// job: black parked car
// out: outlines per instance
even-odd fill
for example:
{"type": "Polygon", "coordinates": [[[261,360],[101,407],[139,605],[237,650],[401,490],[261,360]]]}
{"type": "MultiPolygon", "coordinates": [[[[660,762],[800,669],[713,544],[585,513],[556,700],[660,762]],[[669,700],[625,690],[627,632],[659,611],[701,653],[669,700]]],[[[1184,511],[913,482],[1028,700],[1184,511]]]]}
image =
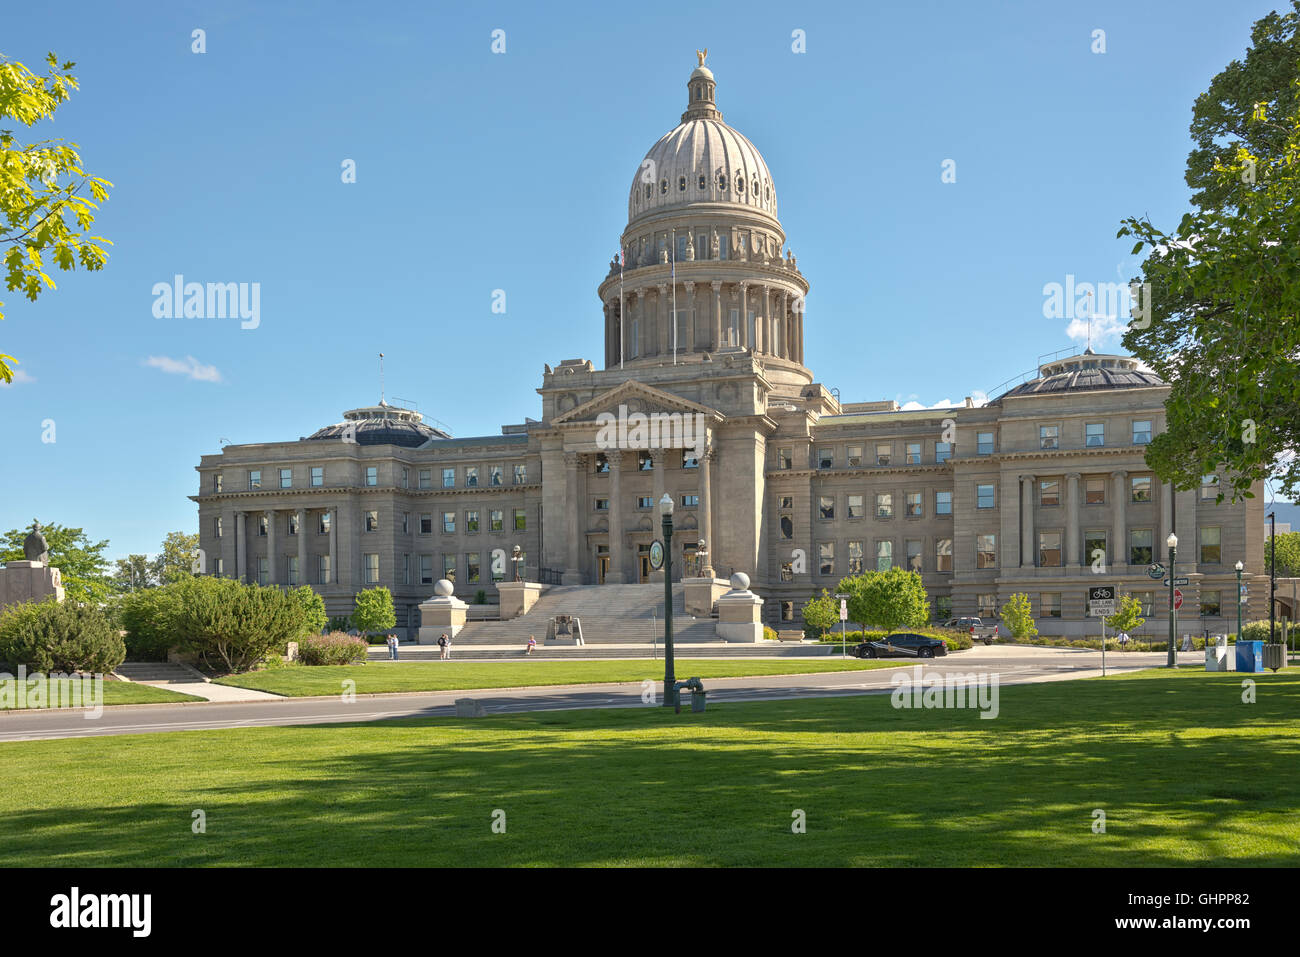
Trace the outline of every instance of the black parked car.
{"type": "Polygon", "coordinates": [[[913,633],[895,633],[878,640],[861,643],[854,648],[854,656],[861,658],[894,657],[909,657],[928,658],[947,655],[946,643],[940,639],[913,633]]]}

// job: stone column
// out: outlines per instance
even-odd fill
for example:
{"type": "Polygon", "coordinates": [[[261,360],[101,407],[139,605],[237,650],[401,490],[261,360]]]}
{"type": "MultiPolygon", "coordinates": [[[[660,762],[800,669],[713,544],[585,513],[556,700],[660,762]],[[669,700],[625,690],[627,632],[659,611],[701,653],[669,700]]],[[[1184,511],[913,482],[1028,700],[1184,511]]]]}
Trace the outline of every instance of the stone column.
{"type": "Polygon", "coordinates": [[[740,303],[738,327],[738,342],[741,348],[749,348],[747,309],[747,282],[743,281],[738,284],[740,292],[740,303]]]}
{"type": "Polygon", "coordinates": [[[694,352],[697,346],[698,334],[696,329],[698,322],[695,310],[695,299],[694,294],[695,282],[683,282],[687,295],[687,311],[690,321],[688,330],[689,341],[685,343],[679,343],[679,348],[689,352],[694,352]]]}
{"type": "MultiPolygon", "coordinates": [[[[666,491],[666,478],[665,471],[670,450],[661,448],[648,450],[652,466],[653,474],[653,491],[654,507],[652,511],[652,525],[659,523],[659,503],[666,491]]],[[[662,583],[664,579],[663,569],[657,570],[651,570],[650,581],[662,583]]]]}
{"type": "Polygon", "coordinates": [[[660,282],[657,286],[658,294],[658,307],[656,311],[659,318],[658,323],[658,354],[662,356],[671,354],[670,320],[669,322],[670,303],[667,293],[668,285],[660,282]]]}
{"type": "Polygon", "coordinates": [[[712,326],[710,350],[715,351],[721,348],[723,340],[722,335],[722,312],[720,291],[722,284],[719,280],[710,283],[713,294],[712,307],[712,326]]]}
{"type": "Polygon", "coordinates": [[[329,579],[329,584],[337,584],[341,581],[339,575],[338,536],[338,528],[339,516],[337,508],[332,508],[327,511],[330,516],[329,545],[330,566],[329,579]]]}
{"type": "Polygon", "coordinates": [[[279,583],[279,578],[277,573],[278,563],[277,540],[275,514],[274,510],[268,510],[265,514],[267,518],[267,545],[268,585],[274,585],[279,583]]]}
{"type": "Polygon", "coordinates": [[[790,321],[788,313],[788,291],[783,289],[781,293],[780,322],[781,329],[779,343],[782,358],[790,359],[790,321]]]}
{"type": "Polygon", "coordinates": [[[1021,534],[1020,563],[1021,567],[1036,567],[1036,558],[1034,544],[1035,523],[1034,518],[1034,484],[1037,476],[1031,475],[1020,475],[1021,487],[1020,492],[1021,534]]]}
{"type": "MultiPolygon", "coordinates": [[[[801,364],[804,360],[803,349],[803,313],[801,307],[794,310],[792,321],[793,330],[792,343],[792,354],[795,360],[801,364]]],[[[796,306],[800,302],[796,296],[796,306]]]]}
{"type": "Polygon", "coordinates": [[[300,507],[297,511],[298,539],[297,545],[298,571],[298,586],[309,582],[307,566],[308,560],[307,532],[308,510],[300,507]]]}
{"type": "MultiPolygon", "coordinates": [[[[1126,567],[1129,561],[1126,540],[1126,516],[1127,496],[1126,481],[1129,472],[1123,470],[1112,471],[1113,487],[1113,507],[1112,514],[1113,520],[1112,537],[1114,541],[1111,547],[1112,557],[1112,565],[1126,567]]],[[[1153,555],[1155,546],[1153,542],[1153,555]]]]}
{"type": "Polygon", "coordinates": [[[712,516],[711,501],[711,464],[715,454],[713,447],[706,447],[704,454],[699,460],[700,485],[699,490],[699,525],[700,535],[705,544],[706,552],[706,562],[700,572],[700,577],[712,577],[714,573],[712,566],[712,550],[715,545],[711,520],[712,516]]]}
{"type": "Polygon", "coordinates": [[[605,367],[607,368],[612,365],[614,361],[613,354],[613,343],[614,341],[612,315],[612,307],[610,302],[605,302],[603,305],[605,338],[605,367]]]}
{"type": "Polygon", "coordinates": [[[771,354],[771,333],[770,286],[764,283],[763,287],[761,315],[756,319],[756,333],[758,335],[757,350],[771,354]]]}
{"type": "Polygon", "coordinates": [[[579,471],[583,456],[573,452],[564,452],[564,459],[566,470],[566,542],[566,564],[562,579],[564,584],[582,584],[582,577],[579,567],[579,541],[580,533],[579,518],[580,514],[579,499],[579,471]]]}
{"type": "Polygon", "coordinates": [[[1079,566],[1082,555],[1081,550],[1079,516],[1080,503],[1079,498],[1079,485],[1082,476],[1078,473],[1070,473],[1067,477],[1066,502],[1066,519],[1067,523],[1066,536],[1067,560],[1063,563],[1068,567],[1079,566]]]}
{"type": "Polygon", "coordinates": [[[234,524],[235,546],[235,568],[238,579],[242,582],[247,583],[247,545],[246,512],[236,510],[234,524]]]}
{"type": "Polygon", "coordinates": [[[626,582],[621,505],[622,492],[621,487],[621,476],[623,464],[623,452],[617,448],[606,452],[609,468],[609,484],[608,532],[610,567],[606,577],[606,582],[618,584],[626,582]]]}

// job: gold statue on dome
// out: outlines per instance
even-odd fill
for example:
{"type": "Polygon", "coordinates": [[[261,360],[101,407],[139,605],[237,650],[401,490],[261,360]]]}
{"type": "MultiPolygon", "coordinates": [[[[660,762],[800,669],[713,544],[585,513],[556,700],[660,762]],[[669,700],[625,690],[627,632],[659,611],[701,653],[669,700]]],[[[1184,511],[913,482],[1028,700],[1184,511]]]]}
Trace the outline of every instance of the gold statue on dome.
{"type": "Polygon", "coordinates": [[[698,60],[698,66],[703,67],[708,54],[708,50],[706,47],[703,51],[697,50],[696,52],[698,60]]]}

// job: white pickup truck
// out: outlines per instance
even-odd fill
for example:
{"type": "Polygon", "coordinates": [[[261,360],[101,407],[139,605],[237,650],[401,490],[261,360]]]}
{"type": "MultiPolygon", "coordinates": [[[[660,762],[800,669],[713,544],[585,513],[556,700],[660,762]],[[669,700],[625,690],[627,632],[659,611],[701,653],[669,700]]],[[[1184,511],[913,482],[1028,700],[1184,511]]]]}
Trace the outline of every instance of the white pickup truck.
{"type": "Polygon", "coordinates": [[[967,616],[951,619],[944,623],[944,627],[953,628],[970,634],[974,640],[982,641],[986,645],[992,645],[1000,635],[1000,629],[997,623],[985,625],[980,617],[967,616]]]}

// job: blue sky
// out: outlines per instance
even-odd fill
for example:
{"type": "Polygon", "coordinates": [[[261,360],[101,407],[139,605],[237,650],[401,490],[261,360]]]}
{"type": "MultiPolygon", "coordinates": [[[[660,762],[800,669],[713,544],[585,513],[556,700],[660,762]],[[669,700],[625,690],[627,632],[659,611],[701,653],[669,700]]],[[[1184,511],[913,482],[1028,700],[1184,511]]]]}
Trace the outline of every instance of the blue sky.
{"type": "Polygon", "coordinates": [[[985,390],[1034,367],[1039,355],[1071,346],[1066,320],[1043,317],[1045,283],[1127,281],[1137,265],[1115,233],[1122,217],[1142,213],[1171,226],[1187,206],[1183,172],[1191,105],[1215,73],[1246,50],[1251,23],[1279,4],[1267,0],[1074,3],[691,3],[688,14],[660,4],[228,3],[71,3],[7,9],[0,53],[36,68],[48,49],[76,62],[82,88],[37,135],[77,141],[88,170],[115,183],[95,227],[115,243],[103,273],[57,273],[59,288],[32,304],[6,292],[0,349],[22,360],[20,382],[0,390],[0,529],[42,520],[83,527],[115,556],[154,551],[168,530],[196,530],[194,465],[222,444],[295,439],[378,397],[377,352],[386,353],[387,388],[464,437],[539,415],[541,363],[603,356],[598,287],[626,222],[626,191],[645,151],[679,120],[696,48],[709,48],[720,110],[766,156],[790,245],[812,285],[805,321],[807,365],[846,401],[887,398],[931,404],[985,390]],[[152,287],[179,274],[190,281],[260,283],[260,325],[246,330],[236,319],[156,319],[152,287]],[[507,314],[491,313],[492,290],[506,290],[507,314]],[[206,30],[206,53],[191,53],[193,30],[206,30]],[[506,53],[492,54],[492,30],[505,30],[506,53]],[[341,164],[356,161],[356,183],[341,182],[341,164]],[[806,53],[792,53],[792,31],[805,31],[806,53]],[[940,181],[946,159],[956,161],[956,183],[940,181]],[[1106,53],[1093,53],[1093,30],[1105,30],[1106,53]]]}

